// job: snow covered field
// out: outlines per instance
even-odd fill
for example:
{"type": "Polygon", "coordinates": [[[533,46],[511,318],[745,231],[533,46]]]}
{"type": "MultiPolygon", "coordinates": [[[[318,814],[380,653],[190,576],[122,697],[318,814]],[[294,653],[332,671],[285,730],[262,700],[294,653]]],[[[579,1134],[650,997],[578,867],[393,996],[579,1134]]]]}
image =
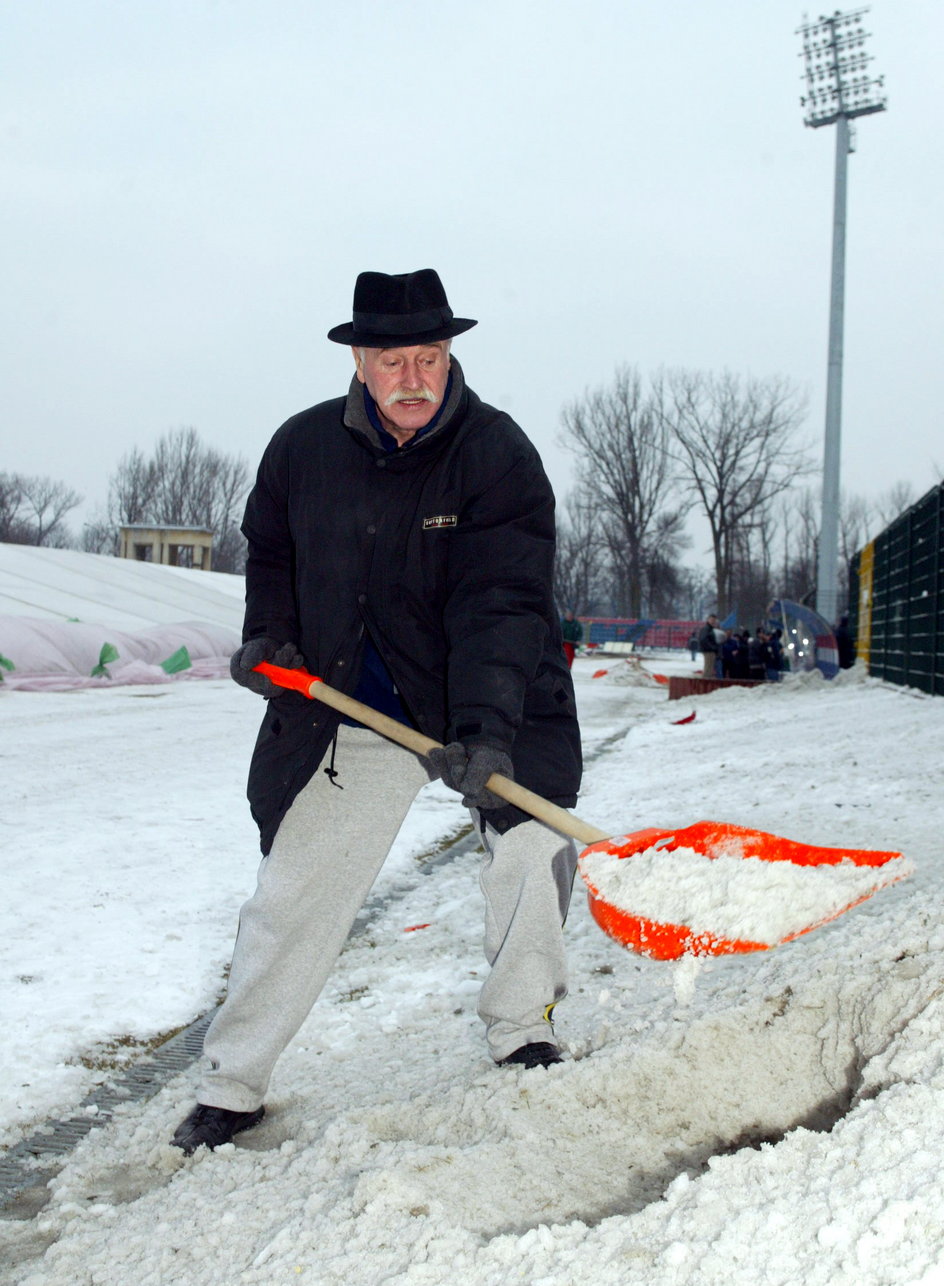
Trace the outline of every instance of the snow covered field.
{"type": "MultiPolygon", "coordinates": [[[[579,885],[568,925],[572,995],[556,1012],[567,1063],[545,1071],[496,1070],[488,1060],[474,1006],[484,967],[480,951],[482,911],[474,852],[445,863],[428,860],[467,817],[443,786],[426,788],[376,886],[369,922],[349,943],[321,1001],[276,1070],[264,1124],[218,1152],[187,1160],[166,1141],[193,1100],[194,1068],[144,1104],[130,1104],[78,1146],[53,1184],[52,1201],[31,1220],[0,1222],[0,1282],[28,1286],[224,1286],[297,1282],[568,1286],[794,1283],[869,1286],[944,1282],[944,932],[942,928],[944,703],[847,673],[828,685],[816,676],[669,704],[664,686],[634,679],[625,662],[578,659],[575,671],[588,766],[578,814],[612,833],[719,818],[817,844],[903,850],[917,872],[816,932],[764,953],[670,966],[622,951],[591,920],[579,885]]],[[[0,906],[0,1139],[8,1145],[50,1116],[67,1115],[95,1082],[107,1079],[127,1048],[190,1022],[219,996],[240,903],[253,887],[258,843],[242,794],[246,768],[260,702],[225,680],[61,693],[0,692],[4,897],[0,906]]],[[[688,659],[649,658],[650,670],[692,672],[688,659]]]]}

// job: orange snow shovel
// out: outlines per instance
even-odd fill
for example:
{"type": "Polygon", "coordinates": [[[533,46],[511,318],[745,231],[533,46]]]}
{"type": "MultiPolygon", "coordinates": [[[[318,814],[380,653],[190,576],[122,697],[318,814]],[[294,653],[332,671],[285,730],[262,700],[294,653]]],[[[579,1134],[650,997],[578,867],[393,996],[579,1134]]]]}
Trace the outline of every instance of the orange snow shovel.
{"type": "MultiPolygon", "coordinates": [[[[750,940],[646,917],[601,892],[595,881],[596,859],[626,859],[652,850],[669,854],[680,847],[710,859],[720,857],[757,858],[766,863],[787,862],[799,867],[834,866],[847,860],[857,867],[874,868],[874,874],[846,905],[835,906],[802,927],[777,939],[784,943],[840,915],[881,888],[904,877],[911,870],[900,853],[808,847],[761,831],[706,820],[676,831],[649,828],[615,838],[497,772],[485,783],[490,791],[553,828],[588,846],[579,856],[579,869],[588,888],[589,906],[594,919],[606,933],[627,948],[656,959],[673,961],[685,954],[704,956],[769,949],[775,942],[750,940]]],[[[442,744],[341,692],[302,669],[287,669],[264,661],[254,668],[278,685],[317,700],[423,757],[442,744]]]]}
{"type": "MultiPolygon", "coordinates": [[[[906,877],[913,868],[900,852],[818,847],[802,844],[765,832],[728,823],[702,821],[672,831],[652,828],[594,843],[580,855],[580,870],[588,886],[590,911],[597,924],[610,936],[628,948],[658,960],[675,960],[686,954],[695,956],[722,955],[763,950],[792,940],[840,916],[881,889],[906,877]],[[813,885],[803,891],[817,905],[817,895],[823,894],[816,910],[808,912],[806,921],[774,932],[773,940],[758,941],[740,934],[718,932],[717,925],[729,918],[720,904],[708,909],[707,918],[715,927],[705,927],[705,914],[702,910],[700,928],[645,916],[622,904],[633,897],[613,899],[596,887],[609,859],[621,861],[642,854],[655,858],[682,849],[695,859],[736,858],[739,862],[754,859],[755,870],[789,869],[794,880],[816,880],[815,870],[840,869],[844,885],[822,890],[813,885]]],[[[770,893],[761,876],[760,896],[784,896],[783,888],[770,893]]],[[[663,883],[668,886],[673,877],[672,867],[666,868],[663,883]]],[[[718,887],[713,890],[719,899],[725,895],[719,873],[718,887]]],[[[745,885],[741,893],[750,893],[750,885],[745,885]]]]}

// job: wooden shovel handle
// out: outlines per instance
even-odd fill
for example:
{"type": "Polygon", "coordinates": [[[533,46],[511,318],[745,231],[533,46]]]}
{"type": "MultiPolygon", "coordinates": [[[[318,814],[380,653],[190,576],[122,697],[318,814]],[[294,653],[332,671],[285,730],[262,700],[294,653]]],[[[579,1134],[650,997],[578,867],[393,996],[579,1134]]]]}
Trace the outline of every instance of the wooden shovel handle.
{"type": "MultiPolygon", "coordinates": [[[[419,755],[426,756],[441,744],[410,727],[381,713],[328,685],[321,679],[301,669],[289,669],[262,662],[254,668],[281,687],[298,691],[310,698],[321,702],[419,755]]],[[[608,838],[608,834],[584,821],[503,775],[492,773],[485,786],[501,798],[555,829],[585,844],[608,838]]]]}

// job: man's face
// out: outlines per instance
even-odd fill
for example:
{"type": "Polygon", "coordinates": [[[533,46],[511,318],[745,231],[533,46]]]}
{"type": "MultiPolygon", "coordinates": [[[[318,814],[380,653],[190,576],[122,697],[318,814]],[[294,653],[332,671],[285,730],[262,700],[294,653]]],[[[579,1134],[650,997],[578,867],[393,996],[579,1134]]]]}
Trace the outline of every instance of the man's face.
{"type": "Polygon", "coordinates": [[[383,424],[401,445],[429,423],[440,407],[448,379],[450,362],[447,342],[441,341],[433,344],[387,349],[368,348],[354,351],[358,379],[365,385],[375,402],[383,424]]]}

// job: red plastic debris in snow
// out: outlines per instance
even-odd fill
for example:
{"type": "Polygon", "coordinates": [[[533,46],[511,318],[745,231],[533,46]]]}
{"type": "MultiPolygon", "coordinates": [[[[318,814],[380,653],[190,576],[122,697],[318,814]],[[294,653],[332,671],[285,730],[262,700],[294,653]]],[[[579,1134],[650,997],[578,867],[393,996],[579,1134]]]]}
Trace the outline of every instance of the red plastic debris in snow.
{"type": "Polygon", "coordinates": [[[654,681],[660,684],[665,685],[669,685],[669,680],[668,676],[661,674],[656,673],[652,675],[654,681]]]}
{"type": "Polygon", "coordinates": [[[592,676],[593,680],[607,675],[609,671],[606,669],[600,669],[595,672],[592,676]]]}
{"type": "Polygon", "coordinates": [[[690,715],[682,718],[673,722],[673,726],[677,726],[685,724],[689,724],[695,721],[697,712],[693,711],[690,715]]]}
{"type": "Polygon", "coordinates": [[[431,922],[427,922],[405,927],[403,930],[404,933],[409,933],[424,929],[431,926],[431,922]]]}

